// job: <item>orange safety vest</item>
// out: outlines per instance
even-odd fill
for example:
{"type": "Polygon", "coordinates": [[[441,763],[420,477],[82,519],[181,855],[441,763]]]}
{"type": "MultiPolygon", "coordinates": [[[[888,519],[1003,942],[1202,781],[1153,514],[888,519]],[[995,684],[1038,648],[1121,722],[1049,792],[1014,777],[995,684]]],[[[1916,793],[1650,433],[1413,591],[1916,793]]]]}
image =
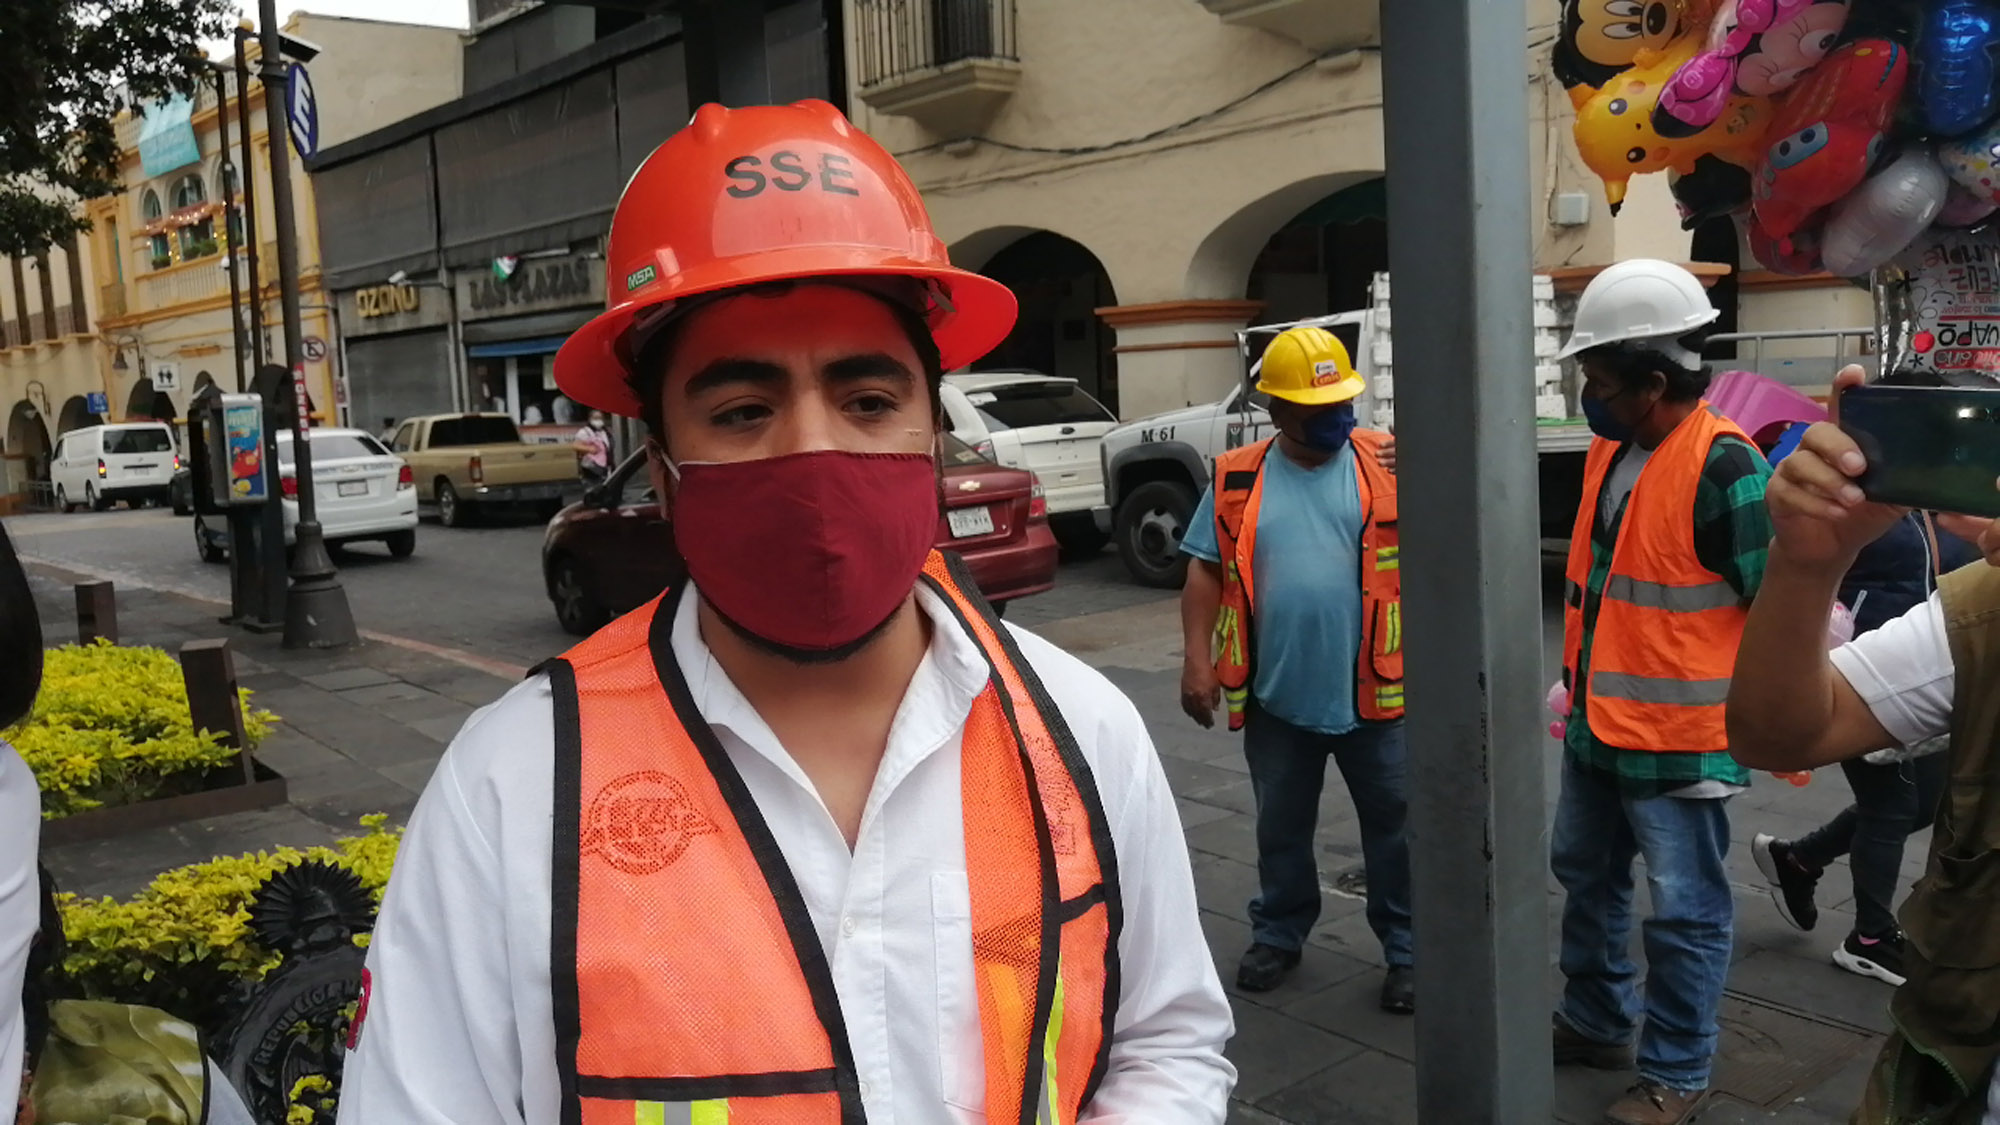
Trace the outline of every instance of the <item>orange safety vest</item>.
{"type": "MultiPolygon", "coordinates": [[[[839,996],[799,887],[746,784],[696,707],[671,647],[671,628],[684,585],[606,627],[547,667],[555,697],[556,743],[551,967],[564,1125],[862,1125],[866,1118],[839,996]]],[[[1072,1125],[1090,1101],[1107,1067],[1119,988],[1118,939],[1123,920],[1112,841],[1091,774],[1062,715],[957,558],[932,553],[921,580],[941,595],[988,658],[992,678],[973,706],[963,734],[961,785],[977,988],[990,1120],[1025,1125],[1072,1125]]]]}
{"type": "MultiPolygon", "coordinates": [[[[1387,721],[1403,717],[1404,705],[1398,514],[1396,478],[1375,457],[1387,434],[1358,428],[1352,433],[1360,507],[1365,519],[1360,544],[1360,580],[1362,595],[1362,636],[1356,671],[1356,712],[1364,721],[1387,721]]],[[[1217,536],[1224,565],[1222,604],[1217,623],[1212,654],[1228,707],[1230,730],[1244,726],[1253,666],[1252,623],[1255,542],[1263,489],[1262,466],[1276,439],[1268,439],[1222,453],[1215,461],[1215,515],[1217,536]]]]}
{"type": "MultiPolygon", "coordinates": [[[[1727,581],[1699,563],[1693,540],[1696,492],[1713,443],[1726,434],[1749,441],[1743,430],[1703,403],[1654,450],[1627,500],[1594,628],[1588,682],[1583,688],[1589,730],[1600,742],[1623,749],[1666,752],[1727,750],[1725,706],[1736,656],[1747,617],[1747,604],[1727,581]]],[[[1567,569],[1564,669],[1574,691],[1583,637],[1584,599],[1592,564],[1592,534],[1602,490],[1621,445],[1597,438],[1587,456],[1583,498],[1572,536],[1567,569]]]]}

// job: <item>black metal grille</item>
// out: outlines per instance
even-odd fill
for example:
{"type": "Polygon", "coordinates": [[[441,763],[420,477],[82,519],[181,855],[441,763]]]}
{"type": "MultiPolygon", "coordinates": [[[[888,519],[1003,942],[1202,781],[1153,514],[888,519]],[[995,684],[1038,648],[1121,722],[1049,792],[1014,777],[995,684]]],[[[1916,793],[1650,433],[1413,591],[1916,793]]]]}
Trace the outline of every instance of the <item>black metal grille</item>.
{"type": "Polygon", "coordinates": [[[857,0],[856,15],[859,56],[859,83],[864,89],[916,72],[970,59],[1016,59],[1016,25],[1014,0],[857,0]]]}

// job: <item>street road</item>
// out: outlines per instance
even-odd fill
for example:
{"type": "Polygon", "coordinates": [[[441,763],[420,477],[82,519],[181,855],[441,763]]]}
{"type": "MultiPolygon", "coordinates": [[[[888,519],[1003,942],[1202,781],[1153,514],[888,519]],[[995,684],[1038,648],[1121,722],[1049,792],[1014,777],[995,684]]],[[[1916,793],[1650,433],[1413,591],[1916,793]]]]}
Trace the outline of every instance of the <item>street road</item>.
{"type": "MultiPolygon", "coordinates": [[[[379,544],[360,544],[334,555],[358,625],[363,629],[400,636],[526,667],[563,651],[575,642],[558,627],[541,581],[540,558],[543,525],[529,518],[450,530],[426,521],[419,529],[417,554],[406,560],[393,560],[379,544]]],[[[18,550],[27,559],[97,574],[119,583],[142,585],[227,603],[229,596],[228,566],[201,562],[195,552],[191,519],[153,510],[19,516],[4,521],[18,550]]],[[[1088,614],[1172,600],[1173,594],[1131,584],[1115,554],[1107,552],[1093,559],[1064,566],[1054,591],[1010,605],[1008,619],[1033,627],[1088,614]]]]}

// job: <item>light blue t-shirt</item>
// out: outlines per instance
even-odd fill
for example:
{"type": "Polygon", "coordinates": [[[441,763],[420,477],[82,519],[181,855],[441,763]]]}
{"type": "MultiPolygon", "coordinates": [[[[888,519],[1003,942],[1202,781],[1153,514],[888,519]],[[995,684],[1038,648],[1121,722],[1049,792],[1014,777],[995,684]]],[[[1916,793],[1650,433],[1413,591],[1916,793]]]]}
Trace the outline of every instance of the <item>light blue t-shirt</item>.
{"type": "MultiPolygon", "coordinates": [[[[1358,493],[1354,448],[1350,443],[1338,456],[1315,469],[1304,468],[1273,446],[1266,459],[1254,557],[1255,603],[1252,608],[1255,653],[1252,695],[1265,711],[1291,725],[1328,734],[1345,734],[1359,726],[1355,703],[1355,676],[1361,635],[1360,540],[1364,524],[1358,493]]],[[[1184,534],[1181,551],[1214,564],[1222,561],[1215,526],[1213,483],[1184,534]]]]}

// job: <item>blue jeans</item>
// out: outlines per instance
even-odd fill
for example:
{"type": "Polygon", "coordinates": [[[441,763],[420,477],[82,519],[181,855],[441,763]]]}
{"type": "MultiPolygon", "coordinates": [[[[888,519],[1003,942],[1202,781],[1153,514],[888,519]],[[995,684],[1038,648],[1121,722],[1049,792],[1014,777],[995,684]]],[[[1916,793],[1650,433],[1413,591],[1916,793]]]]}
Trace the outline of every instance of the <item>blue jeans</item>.
{"type": "Polygon", "coordinates": [[[1294,951],[1301,948],[1321,912],[1321,894],[1314,839],[1328,756],[1336,761],[1353,799],[1360,827],[1367,886],[1367,917],[1390,966],[1412,964],[1409,855],[1406,834],[1405,755],[1402,723],[1366,724],[1345,735],[1329,735],[1295,727],[1264,712],[1253,700],[1246,716],[1245,751],[1255,793],[1260,893],[1249,905],[1254,942],[1294,951]]]}
{"type": "Polygon", "coordinates": [[[1601,1043],[1629,1044],[1638,1030],[1641,1007],[1636,968],[1629,953],[1635,857],[1644,856],[1653,913],[1643,924],[1643,944],[1648,966],[1637,1054],[1639,1076],[1681,1091],[1707,1087],[1718,1038],[1718,1013],[1732,950],[1733,902],[1725,865],[1730,833],[1725,800],[1626,796],[1614,777],[1581,766],[1566,756],[1553,832],[1552,871],[1567,893],[1562,916],[1560,966],[1567,981],[1558,1016],[1576,1032],[1601,1043]]]}

